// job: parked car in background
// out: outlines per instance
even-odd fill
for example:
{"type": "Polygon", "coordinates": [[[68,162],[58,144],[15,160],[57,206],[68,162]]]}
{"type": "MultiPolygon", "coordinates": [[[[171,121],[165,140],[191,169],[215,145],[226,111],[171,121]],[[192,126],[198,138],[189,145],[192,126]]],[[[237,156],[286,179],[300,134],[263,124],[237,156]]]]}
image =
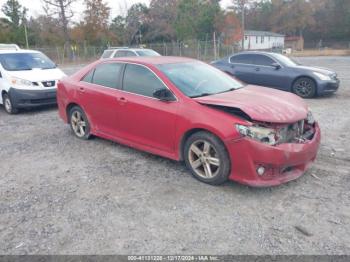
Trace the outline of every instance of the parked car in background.
{"type": "Polygon", "coordinates": [[[3,104],[6,112],[10,114],[17,113],[19,108],[31,107],[35,107],[43,105],[47,105],[56,104],[56,97],[57,81],[66,75],[46,56],[40,52],[32,50],[23,50],[14,45],[4,45],[3,43],[0,47],[0,104],[3,104]]]}
{"type": "Polygon", "coordinates": [[[105,50],[101,57],[101,59],[112,58],[125,57],[144,56],[160,56],[160,54],[155,51],[151,49],[136,48],[120,47],[112,47],[106,50],[105,50]]]}
{"type": "Polygon", "coordinates": [[[94,135],[109,139],[155,154],[175,160],[184,160],[194,177],[206,183],[215,185],[220,184],[229,179],[253,186],[273,186],[293,180],[301,176],[315,159],[320,142],[320,130],[305,102],[293,94],[256,86],[244,86],[238,81],[208,64],[188,58],[159,56],[161,57],[139,57],[119,59],[100,60],[86,67],[75,74],[59,82],[57,97],[60,117],[71,126],[72,131],[79,139],[87,139],[94,135]]]}
{"type": "Polygon", "coordinates": [[[275,88],[285,91],[292,92],[303,98],[310,98],[320,95],[332,93],[338,90],[340,83],[336,73],[331,70],[324,68],[305,66],[300,65],[291,59],[281,54],[265,52],[259,52],[251,51],[236,54],[211,63],[212,65],[246,83],[251,84],[275,88]]]}

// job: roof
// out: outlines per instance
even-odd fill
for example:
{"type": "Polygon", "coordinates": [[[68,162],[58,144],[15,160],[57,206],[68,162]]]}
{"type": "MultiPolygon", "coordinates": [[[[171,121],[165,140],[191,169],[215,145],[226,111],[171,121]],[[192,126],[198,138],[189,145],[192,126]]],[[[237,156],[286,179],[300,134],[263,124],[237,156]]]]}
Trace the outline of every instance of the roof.
{"type": "Polygon", "coordinates": [[[254,54],[269,55],[274,54],[273,52],[263,51],[243,51],[241,52],[236,53],[233,55],[246,54],[254,54]]]}
{"type": "Polygon", "coordinates": [[[105,51],[120,50],[126,50],[137,51],[150,50],[154,51],[152,49],[138,48],[121,47],[120,47],[111,47],[105,50],[105,51]]]}
{"type": "Polygon", "coordinates": [[[272,32],[266,31],[258,31],[250,30],[246,30],[245,33],[245,35],[254,36],[271,36],[280,37],[284,37],[285,35],[272,32]]]}
{"type": "Polygon", "coordinates": [[[303,37],[301,36],[288,36],[290,37],[286,37],[285,40],[288,41],[296,41],[303,40],[303,37]]]}
{"type": "Polygon", "coordinates": [[[19,46],[15,44],[4,44],[0,43],[0,50],[20,50],[19,46]]]}
{"type": "Polygon", "coordinates": [[[22,49],[18,50],[1,50],[0,48],[0,54],[10,54],[25,53],[39,53],[39,51],[33,50],[22,49]]]}
{"type": "Polygon", "coordinates": [[[135,57],[115,58],[111,58],[106,60],[115,61],[120,61],[133,63],[132,62],[138,63],[155,65],[166,64],[171,64],[180,63],[193,62],[198,60],[184,57],[163,56],[153,56],[151,57],[135,57]]]}

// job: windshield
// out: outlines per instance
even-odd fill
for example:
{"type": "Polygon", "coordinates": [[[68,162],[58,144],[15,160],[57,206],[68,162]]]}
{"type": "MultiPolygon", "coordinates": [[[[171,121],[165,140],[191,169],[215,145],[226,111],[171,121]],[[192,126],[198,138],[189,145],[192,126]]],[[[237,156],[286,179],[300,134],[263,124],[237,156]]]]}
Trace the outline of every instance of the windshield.
{"type": "Polygon", "coordinates": [[[140,56],[160,56],[160,54],[152,50],[139,50],[141,51],[136,51],[136,53],[140,56]]]}
{"type": "Polygon", "coordinates": [[[13,71],[32,70],[33,68],[46,69],[51,69],[56,68],[56,67],[55,63],[51,61],[48,57],[41,53],[7,53],[5,54],[0,54],[0,62],[4,68],[4,69],[9,71],[13,71]]]}
{"type": "Polygon", "coordinates": [[[281,54],[274,54],[275,57],[281,62],[285,65],[288,66],[295,66],[300,65],[299,63],[295,61],[288,57],[281,54]]]}
{"type": "Polygon", "coordinates": [[[201,62],[192,62],[188,63],[170,64],[159,65],[158,67],[186,96],[194,98],[194,97],[198,97],[227,92],[230,91],[241,88],[242,84],[226,74],[215,68],[211,66],[201,62]]]}

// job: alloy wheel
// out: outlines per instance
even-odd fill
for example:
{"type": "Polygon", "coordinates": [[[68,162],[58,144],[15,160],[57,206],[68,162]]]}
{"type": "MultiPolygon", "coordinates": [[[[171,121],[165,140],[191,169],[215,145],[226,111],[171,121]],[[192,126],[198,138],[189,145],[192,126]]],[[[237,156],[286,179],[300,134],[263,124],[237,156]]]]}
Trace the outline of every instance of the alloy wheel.
{"type": "Polygon", "coordinates": [[[220,159],[218,154],[214,146],[210,142],[203,140],[198,140],[193,142],[190,147],[188,152],[188,156],[189,162],[192,168],[197,175],[201,177],[206,179],[210,178],[214,178],[219,173],[220,167],[220,159]]]}
{"type": "Polygon", "coordinates": [[[294,90],[297,95],[305,98],[310,97],[313,95],[314,90],[314,86],[310,79],[302,79],[296,83],[294,90]]]}
{"type": "Polygon", "coordinates": [[[86,132],[86,128],[87,126],[86,121],[80,111],[74,111],[71,116],[71,125],[74,132],[77,136],[81,138],[85,136],[86,132]]]}

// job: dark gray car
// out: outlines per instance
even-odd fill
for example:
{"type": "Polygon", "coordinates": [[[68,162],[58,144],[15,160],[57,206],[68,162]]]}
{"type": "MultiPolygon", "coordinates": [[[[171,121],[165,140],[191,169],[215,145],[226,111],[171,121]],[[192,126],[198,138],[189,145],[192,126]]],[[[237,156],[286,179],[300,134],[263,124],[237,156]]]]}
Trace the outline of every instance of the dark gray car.
{"type": "Polygon", "coordinates": [[[246,83],[274,88],[294,93],[303,98],[310,98],[319,95],[329,94],[337,91],[340,83],[335,72],[325,68],[303,66],[295,62],[289,58],[281,54],[265,52],[242,52],[211,63],[212,65],[246,83]]]}

